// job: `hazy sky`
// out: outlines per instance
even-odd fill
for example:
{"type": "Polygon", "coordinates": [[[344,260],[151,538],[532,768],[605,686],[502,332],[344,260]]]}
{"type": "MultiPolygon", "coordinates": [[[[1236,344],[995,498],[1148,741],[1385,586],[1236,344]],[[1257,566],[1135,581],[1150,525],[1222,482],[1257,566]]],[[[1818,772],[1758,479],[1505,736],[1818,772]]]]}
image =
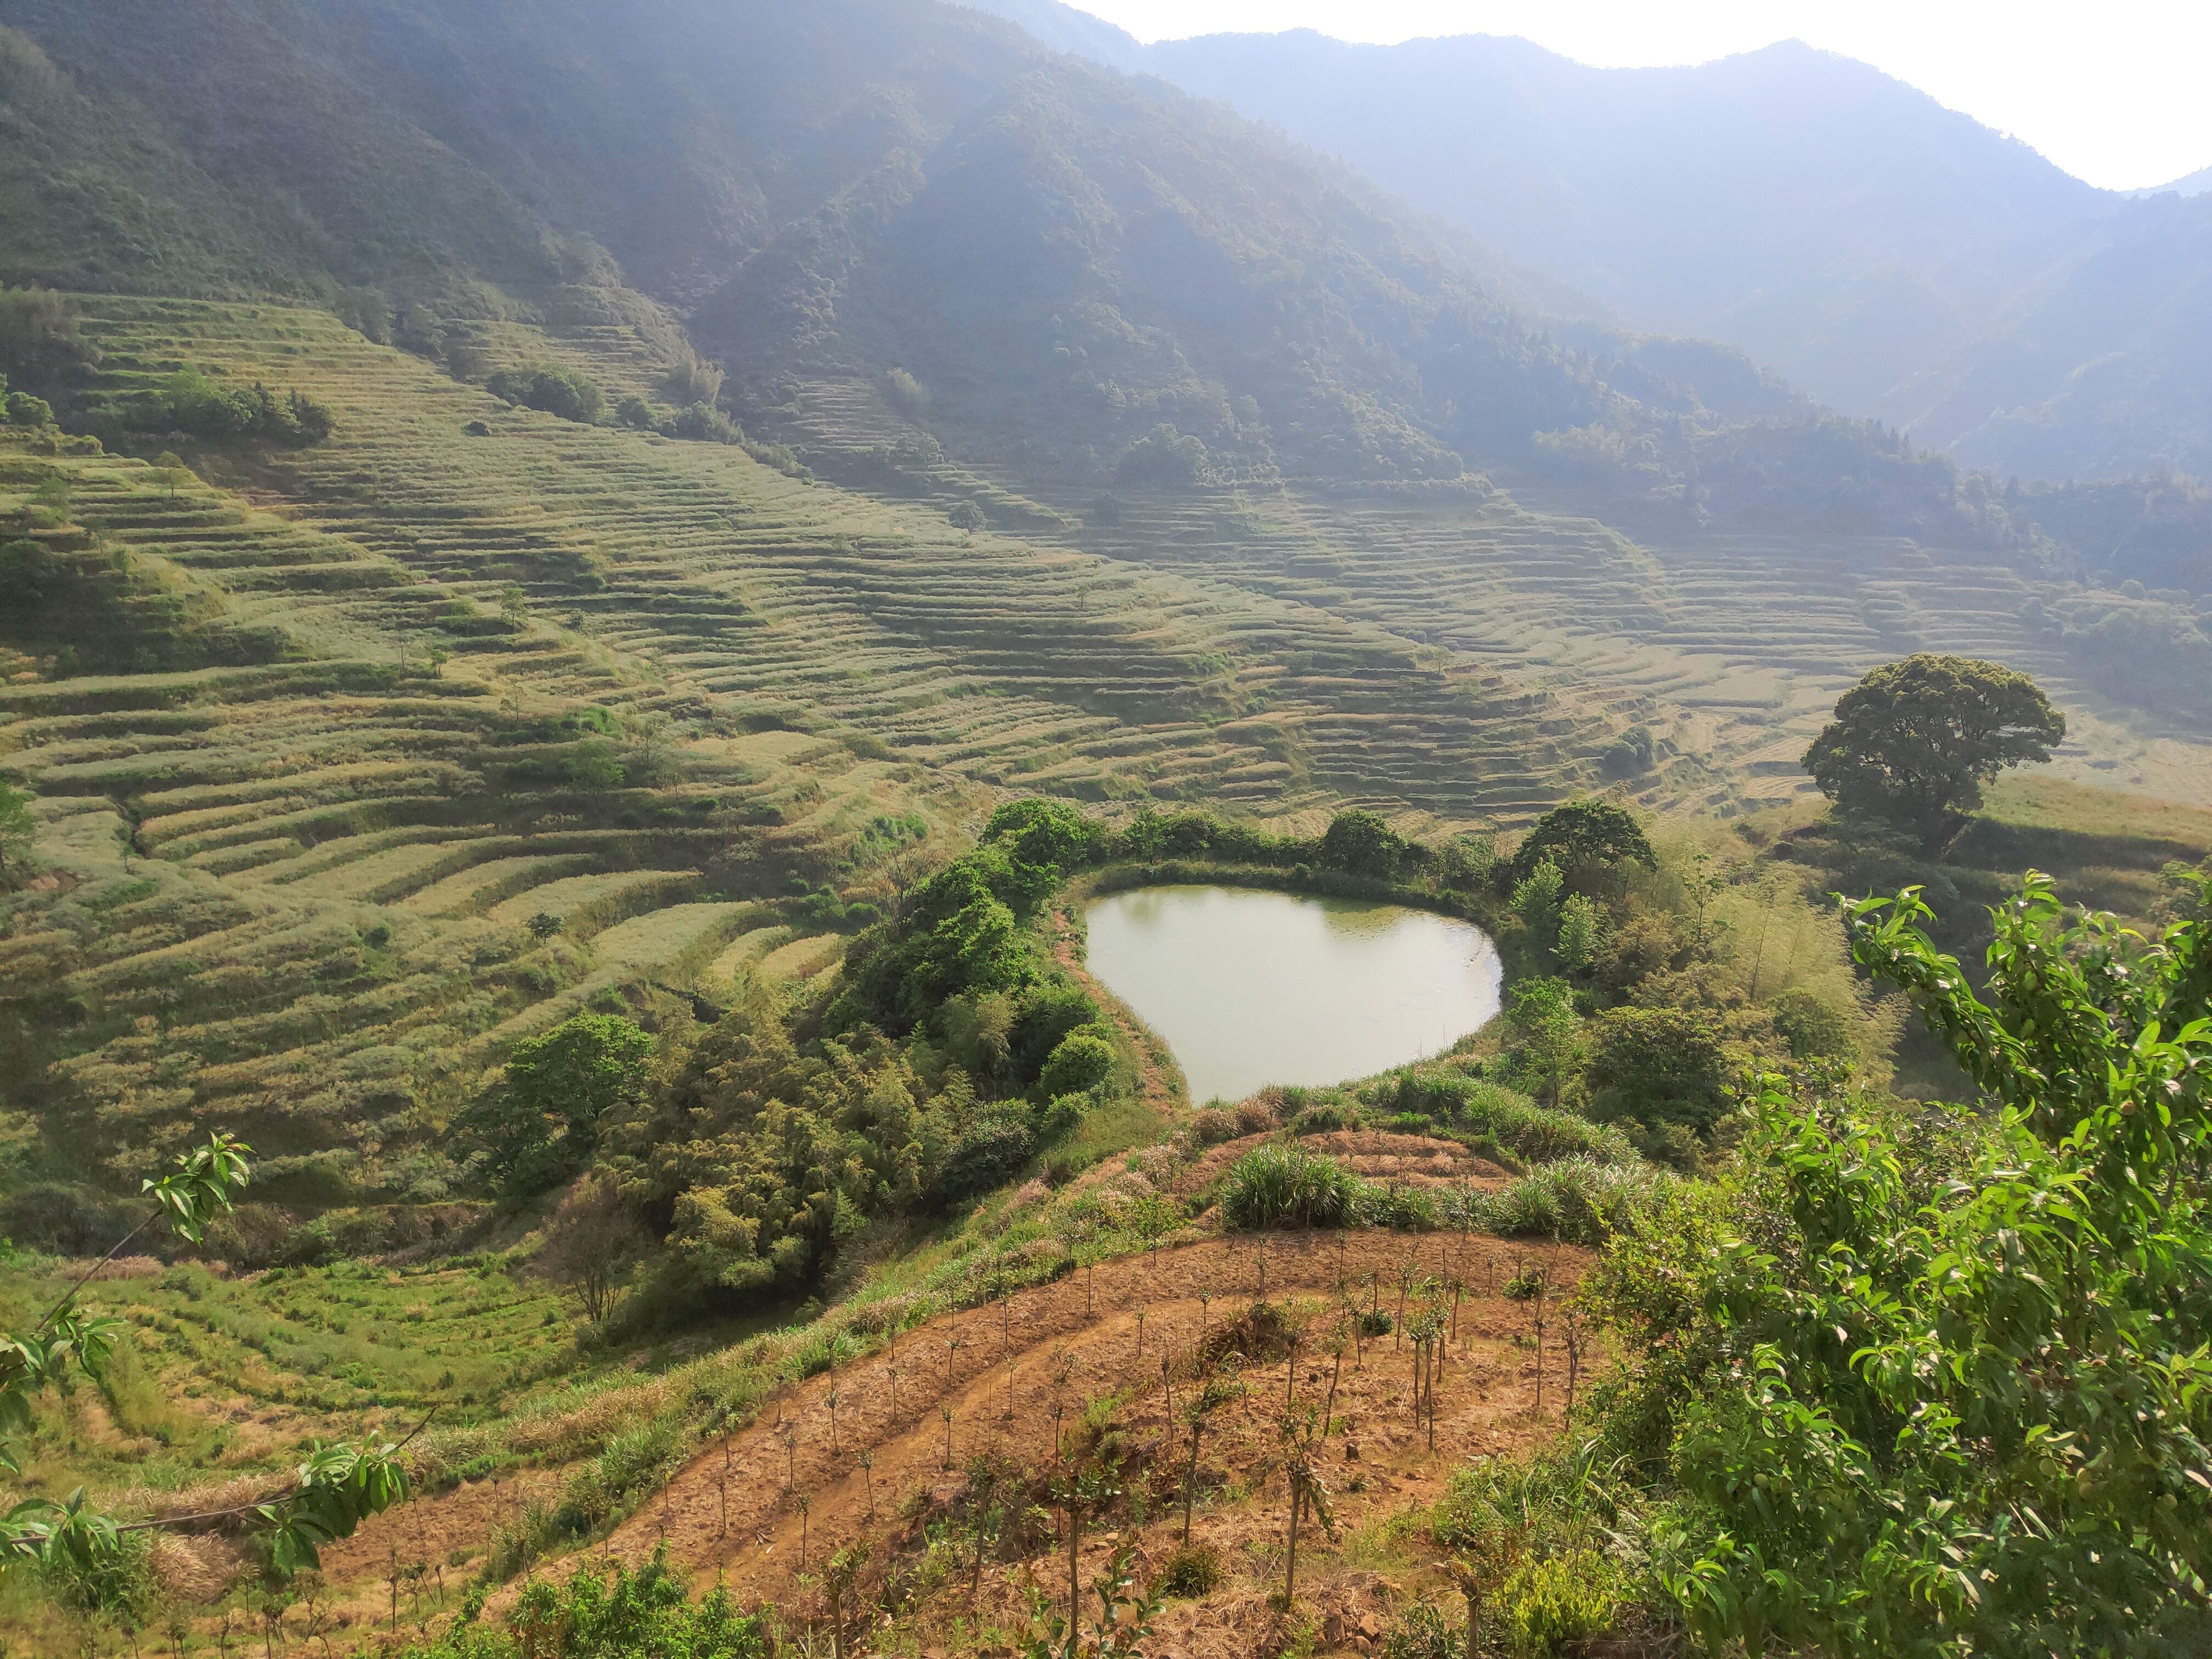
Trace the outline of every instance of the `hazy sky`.
{"type": "Polygon", "coordinates": [[[2212,62],[2212,0],[1073,0],[1146,40],[1225,31],[1311,27],[1345,40],[1387,42],[1427,35],[1469,33],[1521,35],[1584,63],[1611,67],[1695,63],[1795,37],[1872,64],[1990,125],[2018,136],[2071,173],[2110,189],[2151,186],[2212,165],[2212,99],[2205,83],[2212,62]]]}

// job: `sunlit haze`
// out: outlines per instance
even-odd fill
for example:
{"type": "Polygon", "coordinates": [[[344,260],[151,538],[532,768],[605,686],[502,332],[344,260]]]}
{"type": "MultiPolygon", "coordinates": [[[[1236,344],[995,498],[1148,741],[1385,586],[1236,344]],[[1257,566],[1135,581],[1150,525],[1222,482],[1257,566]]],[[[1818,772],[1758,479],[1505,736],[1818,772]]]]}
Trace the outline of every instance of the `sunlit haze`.
{"type": "Polygon", "coordinates": [[[2166,3],[2049,3],[2045,0],[1707,0],[1656,7],[1646,0],[1078,0],[1086,9],[1146,40],[1213,33],[1310,27],[1344,40],[1381,43],[1454,33],[1520,35],[1584,63],[1606,67],[1693,64],[1794,38],[1870,63],[1992,127],[2014,135],[2089,183],[2120,190],[2156,185],[2212,164],[2212,99],[2204,96],[2204,66],[2212,61],[2212,4],[2166,3]]]}

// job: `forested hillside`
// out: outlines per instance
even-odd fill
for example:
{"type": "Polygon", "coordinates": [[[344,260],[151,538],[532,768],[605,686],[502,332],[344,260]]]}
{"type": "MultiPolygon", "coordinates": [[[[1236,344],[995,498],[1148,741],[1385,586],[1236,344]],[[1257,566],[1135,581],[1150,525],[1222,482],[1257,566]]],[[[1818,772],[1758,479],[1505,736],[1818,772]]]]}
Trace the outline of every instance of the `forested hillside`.
{"type": "Polygon", "coordinates": [[[1374,47],[1303,32],[1200,37],[1144,45],[1053,0],[989,4],[1060,50],[1165,80],[1277,126],[1572,289],[1565,313],[1735,343],[1826,404],[1890,422],[1966,465],[2046,481],[2212,470],[2203,409],[2203,204],[2148,191],[2139,204],[2075,180],[2027,148],[1869,67],[1792,42],[1691,68],[1591,70],[1518,40],[1468,35],[1374,47]]]}
{"type": "Polygon", "coordinates": [[[0,271],[47,284],[223,294],[270,284],[322,298],[378,336],[441,349],[447,321],[560,308],[564,289],[629,285],[684,312],[695,344],[726,362],[738,418],[775,425],[795,382],[833,375],[898,384],[957,449],[1033,475],[1082,483],[1322,477],[1454,478],[1469,466],[1624,457],[1608,487],[1705,513],[1834,519],[1838,447],[1849,454],[1848,511],[1869,527],[2027,551],[2033,534],[1943,466],[1917,464],[1875,429],[1837,423],[1818,432],[1731,355],[1686,343],[1663,354],[1601,336],[1572,349],[1531,328],[1522,310],[1559,309],[1543,285],[1343,171],[1186,97],[1048,54],[1009,26],[951,8],[654,6],[649,9],[484,7],[458,15],[401,0],[268,14],[216,0],[103,11],[13,0],[11,175],[52,205],[11,217],[0,271]],[[1717,436],[1723,449],[1756,451],[1758,478],[1700,459],[1717,436]]]}

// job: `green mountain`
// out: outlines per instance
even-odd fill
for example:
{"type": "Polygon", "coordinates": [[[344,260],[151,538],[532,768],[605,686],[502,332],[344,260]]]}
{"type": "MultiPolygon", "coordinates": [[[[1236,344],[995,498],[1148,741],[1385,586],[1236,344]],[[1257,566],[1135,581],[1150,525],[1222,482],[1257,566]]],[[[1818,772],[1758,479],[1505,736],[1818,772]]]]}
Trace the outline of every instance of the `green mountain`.
{"type": "MultiPolygon", "coordinates": [[[[381,334],[386,313],[423,337],[453,318],[551,315],[578,304],[648,329],[681,319],[702,349],[727,362],[738,416],[768,430],[787,420],[792,386],[813,378],[907,376],[941,439],[968,454],[1079,486],[1137,477],[1456,477],[1466,465],[1549,465],[1539,434],[1601,431],[1650,450],[1629,494],[1683,499],[1698,512],[1830,504],[1831,459],[1781,428],[1759,441],[1790,483],[1744,501],[1690,479],[1699,432],[1796,409],[1734,352],[1595,328],[1540,332],[1525,317],[1572,307],[1570,297],[1324,161],[1179,92],[1084,66],[976,12],[860,0],[797,9],[763,4],[441,8],[416,0],[258,9],[237,0],[134,1],[91,12],[53,0],[7,0],[11,123],[2,169],[41,204],[0,228],[0,273],[57,286],[213,294],[276,290],[319,298],[381,334]],[[666,318],[613,295],[641,291],[666,318]]],[[[1990,526],[1949,478],[1899,466],[1890,442],[1869,430],[1846,441],[1880,483],[1873,520],[1911,532],[1941,520],[1984,540],[1990,526]]]]}
{"type": "MultiPolygon", "coordinates": [[[[1792,42],[1691,68],[1592,70],[1516,39],[1466,36],[1369,47],[1304,32],[1200,37],[1146,46],[1048,0],[993,4],[1056,48],[1166,80],[1278,127],[1586,296],[1589,310],[1634,328],[1729,341],[1829,405],[1893,423],[1968,465],[2039,479],[2212,470],[2203,411],[2203,216],[2172,201],[2133,202],[2075,180],[2033,152],[1866,65],[1792,42]]],[[[2166,189],[2191,196],[2197,174],[2166,189]]]]}

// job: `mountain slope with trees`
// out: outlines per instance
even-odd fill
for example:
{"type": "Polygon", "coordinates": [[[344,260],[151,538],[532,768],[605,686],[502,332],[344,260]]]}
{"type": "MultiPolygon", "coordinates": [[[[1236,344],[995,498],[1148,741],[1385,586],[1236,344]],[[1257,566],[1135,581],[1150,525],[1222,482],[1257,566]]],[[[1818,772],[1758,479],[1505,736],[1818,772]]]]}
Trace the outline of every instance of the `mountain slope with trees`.
{"type": "Polygon", "coordinates": [[[1410,200],[1589,297],[1583,304],[1632,327],[1730,341],[1835,408],[1897,424],[1968,465],[2045,479],[2212,469],[2203,401],[2203,205],[2187,179],[2135,202],[2075,179],[2029,149],[1866,65],[1792,41],[1691,68],[1589,69],[1518,39],[1470,35],[1378,46],[1335,41],[1310,31],[1208,36],[1146,45],[1050,0],[995,0],[989,5],[1057,48],[1213,97],[1351,164],[1410,200]]]}
{"type": "MultiPolygon", "coordinates": [[[[1556,289],[1325,161],[1184,94],[1052,55],[1004,22],[949,7],[848,0],[795,10],[762,4],[439,8],[415,0],[268,11],[227,0],[79,9],[52,0],[7,0],[9,172],[48,205],[0,233],[0,273],[49,285],[216,293],[279,289],[325,302],[369,334],[438,350],[457,319],[574,317],[692,340],[728,362],[732,413],[774,430],[796,385],[831,377],[904,385],[946,443],[1037,476],[1158,484],[1279,476],[1449,479],[1468,466],[1541,458],[1539,434],[1598,428],[1656,458],[1636,489],[1687,489],[1682,422],[1706,433],[1796,407],[1735,354],[1684,342],[1662,350],[1602,331],[1566,343],[1522,320],[1567,303],[1556,289]]],[[[1945,477],[1900,474],[1882,434],[1854,428],[1852,471],[1881,477],[1875,521],[1908,534],[1936,520],[1970,544],[2027,546],[1945,477]]],[[[1761,427],[1769,465],[1817,512],[1838,434],[1805,440],[1796,421],[1761,427]]]]}

